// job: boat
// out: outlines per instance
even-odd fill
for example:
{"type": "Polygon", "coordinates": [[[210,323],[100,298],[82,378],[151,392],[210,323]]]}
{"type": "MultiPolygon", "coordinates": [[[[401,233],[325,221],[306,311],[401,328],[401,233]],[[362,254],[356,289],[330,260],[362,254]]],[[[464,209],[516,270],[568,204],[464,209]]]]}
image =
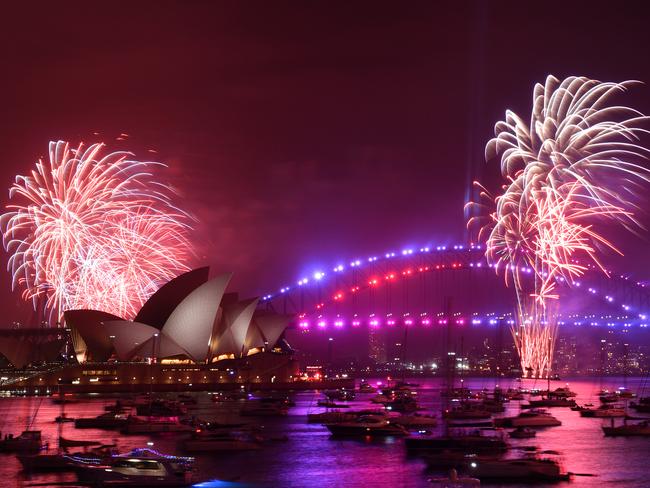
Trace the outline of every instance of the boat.
{"type": "Polygon", "coordinates": [[[187,452],[192,453],[196,452],[241,451],[256,450],[262,447],[259,439],[249,433],[238,431],[230,431],[226,430],[216,431],[205,431],[199,430],[194,432],[191,438],[182,442],[182,449],[187,452]]]}
{"type": "Polygon", "coordinates": [[[354,391],[345,389],[341,389],[333,390],[328,390],[324,392],[325,396],[331,400],[347,401],[355,399],[355,395],[354,391]]]}
{"type": "Polygon", "coordinates": [[[124,434],[141,434],[152,433],[175,432],[190,432],[194,430],[194,427],[180,422],[178,417],[174,416],[164,417],[147,417],[129,416],[125,425],[120,431],[124,434]]]}
{"type": "Polygon", "coordinates": [[[417,402],[413,397],[406,395],[401,395],[389,401],[385,404],[387,409],[397,412],[414,412],[419,408],[417,402]]]}
{"type": "Polygon", "coordinates": [[[154,399],[144,403],[136,404],[135,407],[137,416],[154,416],[163,417],[179,416],[187,413],[187,409],[184,405],[177,401],[172,401],[160,399],[154,399]]]}
{"type": "Polygon", "coordinates": [[[561,421],[554,417],[546,411],[535,409],[524,412],[520,412],[519,416],[513,417],[499,418],[494,420],[495,426],[502,427],[543,427],[558,426],[562,425],[561,421]]]}
{"type": "Polygon", "coordinates": [[[611,418],[620,417],[625,417],[626,413],[624,408],[618,407],[608,403],[603,404],[597,408],[589,408],[583,407],[579,412],[581,417],[611,418]]]}
{"type": "Polygon", "coordinates": [[[110,411],[93,418],[78,418],[74,420],[75,426],[77,428],[86,428],[109,429],[121,429],[127,424],[128,415],[121,413],[110,411]]]}
{"type": "Polygon", "coordinates": [[[642,397],[638,399],[638,402],[630,402],[629,406],[636,411],[640,413],[650,413],[650,397],[642,397]]]}
{"type": "Polygon", "coordinates": [[[85,464],[90,463],[99,464],[107,451],[110,456],[110,451],[105,450],[115,446],[102,446],[96,450],[71,454],[64,452],[60,452],[52,454],[45,453],[33,454],[18,454],[17,457],[22,465],[24,470],[29,472],[36,471],[74,471],[79,463],[85,464]]]}
{"type": "Polygon", "coordinates": [[[378,419],[372,416],[363,416],[352,421],[348,421],[325,424],[325,427],[331,432],[333,436],[341,437],[374,436],[409,436],[408,432],[403,426],[394,424],[390,420],[382,419],[378,419]]]}
{"type": "Polygon", "coordinates": [[[496,453],[508,451],[508,444],[504,439],[498,436],[491,436],[485,435],[480,431],[475,431],[469,432],[465,432],[453,435],[440,436],[424,435],[412,436],[405,439],[405,445],[408,451],[417,452],[455,450],[474,453],[496,453]]]}
{"type": "Polygon", "coordinates": [[[550,396],[569,398],[578,396],[577,395],[577,394],[571,390],[570,389],[567,384],[567,386],[558,388],[550,392],[550,396]]]}
{"type": "Polygon", "coordinates": [[[339,404],[327,399],[323,400],[318,400],[317,402],[317,406],[321,407],[330,408],[349,408],[350,406],[346,404],[339,404]]]}
{"type": "Polygon", "coordinates": [[[650,420],[643,421],[639,423],[629,424],[626,422],[618,426],[614,426],[612,418],[612,424],[609,426],[603,426],[602,429],[606,437],[624,436],[628,437],[631,436],[650,436],[650,420]]]}
{"type": "Polygon", "coordinates": [[[528,405],[522,405],[521,409],[522,408],[528,408],[551,407],[576,407],[576,401],[567,397],[562,397],[548,396],[548,397],[537,400],[530,399],[528,405]]]}
{"type": "Polygon", "coordinates": [[[371,398],[370,401],[371,403],[380,404],[384,404],[388,402],[389,402],[389,398],[386,396],[382,394],[377,394],[377,395],[371,398]]]}
{"type": "Polygon", "coordinates": [[[447,419],[454,420],[490,419],[492,416],[491,412],[481,408],[480,406],[475,406],[471,404],[465,404],[443,411],[443,417],[447,419]]]}
{"type": "Polygon", "coordinates": [[[99,446],[102,444],[101,442],[84,440],[76,440],[59,437],[59,446],[63,449],[74,447],[80,447],[99,446]]]}
{"type": "Polygon", "coordinates": [[[475,487],[480,487],[480,481],[478,478],[464,477],[459,477],[456,469],[451,469],[448,477],[437,477],[428,479],[429,483],[435,486],[439,486],[442,488],[452,488],[475,487]]]}
{"type": "Polygon", "coordinates": [[[549,482],[569,480],[571,476],[567,473],[563,473],[560,465],[556,460],[552,459],[521,458],[517,459],[487,460],[485,461],[479,460],[474,460],[469,462],[466,468],[466,472],[478,478],[482,481],[509,481],[532,482],[549,482]]]}
{"type": "Polygon", "coordinates": [[[255,401],[250,404],[244,406],[240,412],[240,416],[286,416],[288,413],[288,407],[279,402],[265,402],[255,401]]]}
{"type": "Polygon", "coordinates": [[[4,439],[0,440],[0,452],[22,452],[37,451],[41,450],[44,446],[41,435],[41,431],[26,430],[16,437],[11,434],[5,435],[4,439]]]}
{"type": "Polygon", "coordinates": [[[522,439],[525,438],[531,438],[536,436],[536,431],[525,427],[517,427],[517,428],[509,433],[509,436],[512,438],[522,439]]]}
{"type": "Polygon", "coordinates": [[[393,424],[400,425],[408,429],[411,428],[415,429],[420,428],[424,428],[435,427],[438,423],[438,422],[435,416],[434,416],[415,413],[411,414],[404,414],[397,417],[390,418],[390,420],[393,424]]]}
{"type": "Polygon", "coordinates": [[[334,423],[346,421],[351,421],[358,417],[355,414],[346,412],[334,411],[328,411],[330,412],[314,413],[307,415],[309,423],[334,423]]]}
{"type": "Polygon", "coordinates": [[[77,476],[80,482],[94,486],[137,487],[179,487],[192,486],[192,470],[194,458],[165,455],[150,449],[138,449],[126,454],[112,456],[102,459],[97,463],[77,463],[76,468],[77,476]]]}
{"type": "Polygon", "coordinates": [[[369,384],[365,382],[362,382],[359,387],[359,392],[362,393],[373,393],[377,391],[377,389],[369,384]]]}

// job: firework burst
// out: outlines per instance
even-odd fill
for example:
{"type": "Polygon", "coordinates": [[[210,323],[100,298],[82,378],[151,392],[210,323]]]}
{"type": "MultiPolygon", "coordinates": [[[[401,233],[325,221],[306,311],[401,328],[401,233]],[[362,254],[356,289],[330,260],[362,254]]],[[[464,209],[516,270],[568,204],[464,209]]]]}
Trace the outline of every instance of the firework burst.
{"type": "Polygon", "coordinates": [[[29,176],[18,176],[10,191],[11,203],[0,220],[4,246],[10,254],[8,268],[12,275],[12,287],[23,287],[23,298],[35,301],[44,296],[51,323],[57,321],[66,309],[95,309],[131,318],[148,297],[165,282],[185,270],[190,248],[187,239],[190,219],[187,214],[174,206],[171,200],[172,190],[155,180],[152,172],[160,163],[136,161],[128,151],[103,154],[104,144],[82,145],[72,148],[66,141],[50,142],[48,161],[39,160],[29,176]]]}
{"type": "Polygon", "coordinates": [[[595,226],[607,220],[633,231],[640,227],[634,216],[636,195],[640,186],[650,180],[650,173],[642,163],[647,159],[648,151],[639,140],[648,131],[641,127],[648,118],[632,108],[611,104],[613,96],[626,91],[634,82],[606,83],[581,77],[571,77],[561,81],[549,75],[544,85],[538,84],[534,87],[532,115],[529,124],[510,110],[495,127],[495,137],[486,145],[486,158],[500,157],[501,173],[505,180],[501,194],[494,198],[481,186],[482,203],[473,204],[490,209],[483,217],[470,219],[469,225],[480,223],[479,238],[486,240],[486,256],[496,269],[504,270],[506,283],[513,282],[517,295],[519,320],[513,330],[523,369],[536,377],[547,374],[551,365],[556,331],[556,305],[550,303],[559,299],[558,283],[572,284],[586,269],[581,260],[591,261],[606,273],[599,256],[607,249],[618,252],[614,244],[598,233],[595,226]]]}

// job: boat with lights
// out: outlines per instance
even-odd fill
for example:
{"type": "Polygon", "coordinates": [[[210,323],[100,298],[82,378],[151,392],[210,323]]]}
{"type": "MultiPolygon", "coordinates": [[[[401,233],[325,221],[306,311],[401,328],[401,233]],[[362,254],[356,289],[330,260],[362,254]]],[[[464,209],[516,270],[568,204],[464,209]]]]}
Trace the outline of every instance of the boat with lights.
{"type": "Polygon", "coordinates": [[[484,460],[473,460],[468,462],[464,471],[468,474],[483,481],[526,482],[551,482],[566,481],[570,479],[570,474],[564,473],[560,464],[556,459],[548,458],[522,458],[518,459],[484,460]]]}
{"type": "Polygon", "coordinates": [[[75,459],[76,464],[75,468],[79,482],[95,486],[136,487],[183,487],[192,485],[194,458],[168,455],[162,454],[152,449],[137,449],[125,454],[109,456],[101,459],[94,459],[89,461],[84,459],[75,459]]]}
{"type": "Polygon", "coordinates": [[[389,420],[378,418],[374,416],[362,416],[355,420],[335,423],[324,424],[327,429],[331,432],[333,436],[340,437],[354,437],[377,436],[408,436],[410,432],[404,427],[393,423],[389,420]]]}
{"type": "Polygon", "coordinates": [[[536,409],[522,412],[517,416],[495,419],[494,422],[495,426],[502,427],[545,427],[558,426],[562,425],[562,422],[544,410],[536,409]]]}
{"type": "Polygon", "coordinates": [[[603,426],[602,429],[605,436],[610,437],[623,436],[621,437],[642,436],[650,436],[650,420],[646,420],[638,423],[628,424],[625,420],[623,425],[615,426],[612,418],[612,422],[610,426],[603,426]]]}

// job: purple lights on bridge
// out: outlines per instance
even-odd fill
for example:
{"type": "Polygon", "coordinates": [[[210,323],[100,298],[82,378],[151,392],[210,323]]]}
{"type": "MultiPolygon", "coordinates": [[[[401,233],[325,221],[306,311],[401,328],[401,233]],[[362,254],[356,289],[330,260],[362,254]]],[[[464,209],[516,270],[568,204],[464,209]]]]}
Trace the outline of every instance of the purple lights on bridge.
{"type": "MultiPolygon", "coordinates": [[[[442,296],[454,296],[454,326],[490,326],[514,323],[514,305],[512,292],[496,274],[496,268],[486,262],[483,246],[457,244],[408,248],[350,261],[348,265],[338,264],[326,271],[318,269],[296,281],[296,286],[283,286],[278,293],[265,295],[263,300],[267,307],[277,311],[296,315],[296,326],[305,331],[314,326],[320,329],[367,326],[371,328],[401,326],[435,327],[447,324],[440,305],[442,296]],[[488,300],[485,295],[495,295],[488,300]]],[[[642,283],[632,281],[627,277],[610,273],[611,279],[594,272],[587,280],[591,286],[583,286],[581,281],[558,283],[570,288],[574,302],[579,302],[584,310],[562,310],[558,317],[560,325],[566,324],[600,326],[647,327],[646,318],[650,309],[650,294],[642,283]]],[[[516,269],[527,276],[533,276],[533,269],[524,266],[516,269]]]]}

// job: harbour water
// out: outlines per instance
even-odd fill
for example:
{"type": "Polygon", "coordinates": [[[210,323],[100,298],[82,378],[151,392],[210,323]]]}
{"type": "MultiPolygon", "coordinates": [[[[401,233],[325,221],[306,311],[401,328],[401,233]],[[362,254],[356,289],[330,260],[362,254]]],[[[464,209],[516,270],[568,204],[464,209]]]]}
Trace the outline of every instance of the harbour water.
{"type": "MultiPolygon", "coordinates": [[[[262,450],[236,453],[210,453],[197,456],[197,478],[207,482],[196,484],[202,487],[394,487],[417,488],[431,486],[426,479],[436,474],[427,471],[421,459],[407,457],[402,439],[392,438],[369,440],[333,439],[324,426],[307,423],[306,413],[325,411],[315,404],[322,396],[319,392],[305,391],[292,394],[297,406],[291,408],[288,416],[279,418],[240,417],[238,412],[246,400],[212,402],[208,393],[194,394],[199,402],[189,413],[205,420],[224,422],[254,422],[262,425],[265,436],[270,439],[262,450]]],[[[550,408],[551,413],[562,421],[562,426],[539,430],[536,439],[511,440],[512,445],[535,445],[541,449],[559,451],[565,471],[595,476],[574,476],[570,485],[578,487],[602,487],[638,488],[650,486],[648,467],[650,451],[650,438],[604,438],[601,427],[607,420],[580,417],[578,413],[567,408],[550,408]]],[[[24,398],[0,398],[0,430],[3,436],[7,433],[18,434],[29,425],[32,430],[42,430],[44,439],[55,448],[59,425],[53,421],[61,412],[61,406],[54,404],[51,398],[28,397],[24,398]]],[[[183,434],[164,434],[152,436],[125,436],[116,431],[89,429],[75,429],[73,424],[67,423],[62,426],[64,437],[114,443],[123,451],[153,443],[154,448],[162,452],[183,454],[178,445],[183,434]]],[[[0,454],[0,487],[14,487],[71,485],[77,478],[71,473],[26,475],[14,454],[0,454]]],[[[598,405],[598,392],[602,386],[613,390],[624,385],[623,378],[608,378],[604,380],[574,379],[551,382],[551,389],[568,384],[578,395],[576,399],[579,404],[590,402],[598,405]]],[[[428,413],[441,414],[440,390],[443,380],[418,378],[410,380],[420,385],[417,389],[418,400],[428,413]]],[[[91,397],[65,406],[66,415],[73,418],[97,416],[113,399],[91,397]]],[[[546,382],[499,380],[500,387],[546,388],[546,382]]],[[[465,379],[464,385],[471,389],[492,389],[498,383],[493,379],[465,379]]],[[[351,408],[370,407],[371,394],[358,394],[351,408]]],[[[642,392],[644,380],[640,378],[626,378],[628,390],[642,392]]],[[[518,402],[511,402],[505,415],[518,413],[518,402]]],[[[569,486],[567,481],[552,486],[569,486]]],[[[485,483],[481,486],[502,486],[485,483]]]]}

